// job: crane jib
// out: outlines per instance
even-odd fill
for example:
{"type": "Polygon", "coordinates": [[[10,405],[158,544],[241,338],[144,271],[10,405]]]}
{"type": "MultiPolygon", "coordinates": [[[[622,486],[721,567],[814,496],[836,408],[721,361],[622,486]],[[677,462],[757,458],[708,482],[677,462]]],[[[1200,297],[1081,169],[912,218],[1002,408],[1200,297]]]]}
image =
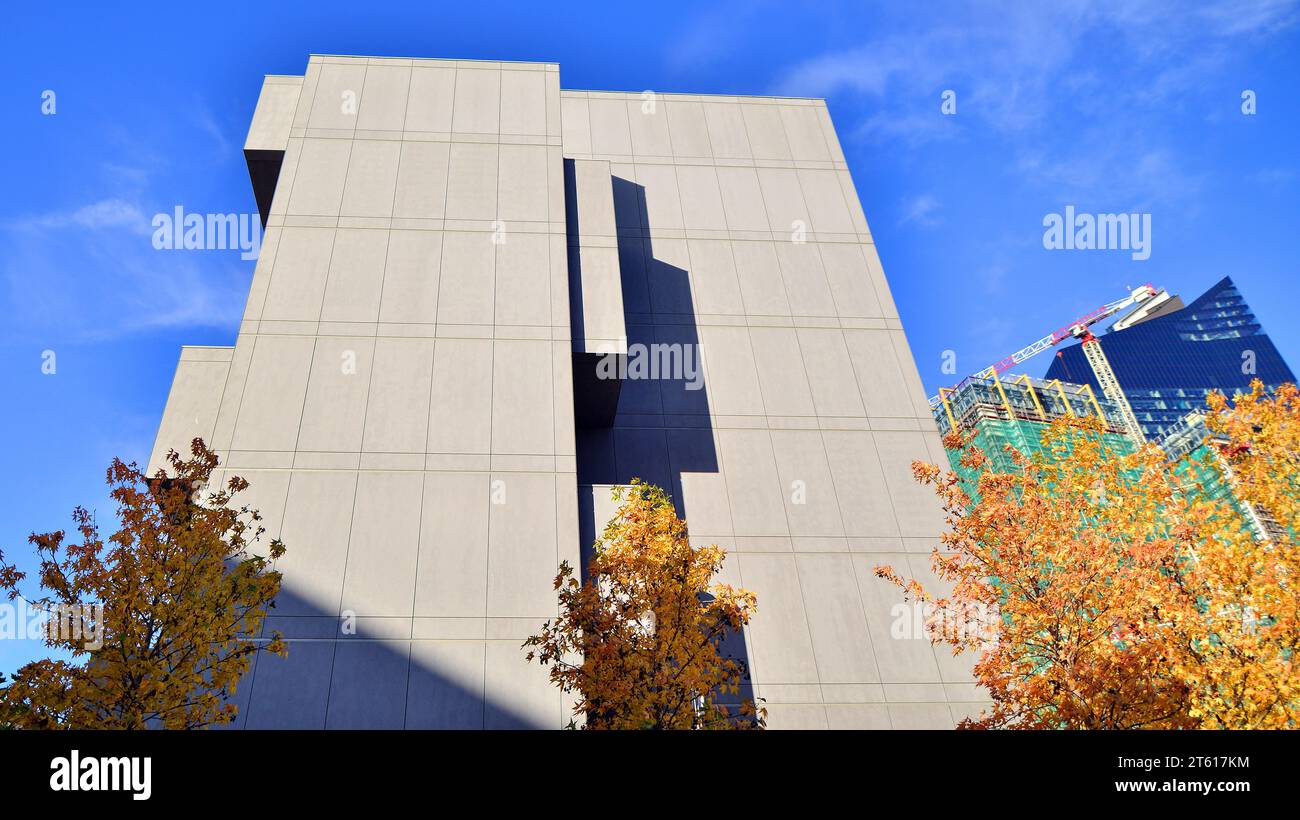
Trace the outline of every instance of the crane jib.
{"type": "MultiPolygon", "coordinates": [[[[1158,293],[1152,285],[1148,284],[1133,289],[1127,297],[1106,304],[1088,313],[1066,326],[1024,348],[965,378],[954,389],[959,389],[972,379],[991,379],[1066,339],[1077,336],[1085,340],[1094,339],[1088,330],[1091,326],[1136,303],[1144,302],[1158,293]]],[[[1084,351],[1106,395],[1117,394],[1129,433],[1140,440],[1140,429],[1112,373],[1104,373],[1110,369],[1098,347],[1096,354],[1084,351]],[[1108,381],[1112,382],[1109,389],[1105,389],[1108,381]]],[[[942,401],[941,396],[930,397],[930,404],[937,407],[942,401]]]]}

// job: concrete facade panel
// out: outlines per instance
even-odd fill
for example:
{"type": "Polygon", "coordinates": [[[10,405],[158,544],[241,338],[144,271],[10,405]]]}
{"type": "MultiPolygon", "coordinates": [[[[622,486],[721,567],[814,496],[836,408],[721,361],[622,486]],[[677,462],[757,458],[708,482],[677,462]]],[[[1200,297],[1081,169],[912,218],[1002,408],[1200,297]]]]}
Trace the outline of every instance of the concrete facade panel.
{"type": "Polygon", "coordinates": [[[771,327],[756,327],[748,329],[763,400],[763,410],[770,416],[816,416],[813,401],[799,346],[797,334],[793,328],[771,327]]]}
{"type": "Polygon", "coordinates": [[[322,615],[337,616],[347,559],[349,539],[358,476],[356,472],[314,471],[294,472],[289,484],[281,534],[284,543],[293,545],[277,563],[277,568],[294,581],[295,595],[282,597],[274,611],[280,616],[308,617],[322,615]]]}
{"type": "Polygon", "coordinates": [[[244,145],[245,151],[282,151],[286,148],[302,88],[303,77],[266,76],[264,81],[244,145]]]}
{"type": "Polygon", "coordinates": [[[770,432],[778,477],[782,490],[787,522],[790,534],[796,537],[845,536],[844,526],[841,520],[836,486],[830,472],[821,431],[807,430],[774,430],[770,432]]]}
{"type": "Polygon", "coordinates": [[[777,241],[775,247],[786,292],[790,301],[792,315],[798,317],[827,317],[836,316],[836,308],[825,273],[817,245],[801,242],[777,241]]]}
{"type": "Polygon", "coordinates": [[[402,729],[405,723],[406,691],[410,645],[408,641],[347,640],[338,642],[334,658],[325,729],[402,729]]]}
{"type": "Polygon", "coordinates": [[[816,413],[823,416],[860,418],[866,415],[857,385],[843,332],[834,328],[798,328],[796,334],[816,413]]]}
{"type": "Polygon", "coordinates": [[[672,153],[676,158],[710,158],[714,156],[707,122],[702,104],[695,101],[674,100],[662,100],[661,105],[667,119],[672,145],[672,153]]]}
{"type": "Polygon", "coordinates": [[[231,449],[257,451],[291,451],[295,448],[315,341],[313,337],[265,336],[258,339],[252,357],[231,449]]]}
{"type": "Polygon", "coordinates": [[[264,654],[258,657],[244,727],[251,729],[321,729],[325,727],[334,651],[333,642],[296,642],[284,658],[264,654]]]}
{"type": "Polygon", "coordinates": [[[295,449],[305,451],[360,452],[365,420],[375,339],[366,338],[330,337],[317,340],[295,449]]]}
{"type": "Polygon", "coordinates": [[[433,473],[425,479],[415,605],[415,616],[422,617],[483,618],[487,611],[487,579],[490,482],[488,473],[433,473]]]}
{"type": "Polygon", "coordinates": [[[429,453],[485,454],[491,453],[493,341],[489,339],[442,338],[437,340],[433,369],[427,449],[429,453]]]}
{"type": "Polygon", "coordinates": [[[211,443],[222,393],[229,371],[233,350],[229,348],[213,348],[211,357],[187,358],[203,349],[187,348],[178,363],[171,387],[171,395],[161,421],[147,469],[151,473],[164,466],[168,450],[175,450],[184,457],[188,455],[190,442],[197,437],[211,443]]]}
{"type": "Polygon", "coordinates": [[[627,100],[625,104],[628,118],[633,154],[640,156],[664,157],[671,156],[673,152],[667,118],[659,115],[659,101],[652,93],[643,96],[641,100],[627,100]]]}
{"type": "Polygon", "coordinates": [[[335,235],[324,296],[319,317],[321,321],[366,322],[378,322],[384,268],[389,242],[389,231],[377,229],[338,229],[335,235]]]}
{"type": "Polygon", "coordinates": [[[322,216],[335,217],[339,215],[346,180],[348,163],[353,145],[350,140],[309,138],[304,140],[295,168],[292,193],[288,203],[287,215],[298,216],[322,216]]]}
{"type": "Polygon", "coordinates": [[[754,620],[747,632],[750,655],[758,685],[818,683],[818,674],[797,566],[794,555],[750,554],[733,555],[739,566],[740,575],[745,587],[754,592],[762,602],[764,617],[754,620]]]}
{"type": "Polygon", "coordinates": [[[279,238],[261,319],[315,321],[319,319],[323,296],[327,280],[334,237],[333,230],[318,228],[287,227],[273,230],[279,238]]]}
{"type": "Polygon", "coordinates": [[[407,102],[411,84],[412,70],[409,66],[395,65],[368,65],[366,69],[361,98],[356,120],[356,129],[368,131],[402,131],[405,123],[407,102]]]}
{"type": "Polygon", "coordinates": [[[355,130],[356,116],[365,82],[366,64],[346,64],[326,63],[320,65],[309,110],[308,129],[323,129],[355,130]]]}
{"type": "Polygon", "coordinates": [[[356,140],[352,146],[340,212],[340,216],[361,217],[392,217],[394,196],[402,144],[389,140],[356,140]]]}
{"type": "Polygon", "coordinates": [[[508,71],[501,72],[501,114],[500,133],[507,135],[524,135],[539,136],[547,134],[547,118],[546,73],[536,71],[508,71]]]}
{"type": "Polygon", "coordinates": [[[452,324],[493,324],[494,310],[496,245],[491,241],[491,234],[480,232],[448,232],[443,235],[439,287],[437,322],[452,324]]]}
{"type": "MultiPolygon", "coordinates": [[[[767,232],[770,226],[756,170],[748,167],[724,166],[715,167],[725,211],[728,229],[734,231],[767,232]]],[[[717,109],[722,106],[710,106],[717,109]]]]}
{"type": "Polygon", "coordinates": [[[497,217],[497,185],[499,161],[498,152],[500,146],[488,144],[453,142],[450,149],[446,214],[447,219],[489,221],[497,217]]]}
{"type": "Polygon", "coordinates": [[[340,614],[353,613],[358,616],[412,617],[414,604],[415,572],[418,553],[423,476],[418,473],[380,472],[361,472],[358,482],[349,542],[340,614]]]}
{"type": "Polygon", "coordinates": [[[363,451],[382,453],[424,453],[427,439],[431,385],[435,344],[433,339],[376,338],[366,415],[363,444],[363,451]]]}
{"type": "Polygon", "coordinates": [[[766,241],[737,241],[732,243],[741,291],[747,314],[751,316],[787,316],[791,314],[790,303],[781,274],[780,266],[773,243],[766,241]]]}
{"type": "Polygon", "coordinates": [[[409,131],[418,132],[447,133],[451,131],[454,94],[456,82],[456,68],[445,65],[440,66],[418,65],[412,67],[410,85],[404,120],[404,128],[409,131]]]}
{"type": "Polygon", "coordinates": [[[486,647],[482,641],[414,641],[411,645],[410,677],[407,690],[405,729],[484,729],[484,682],[486,647]]]}
{"type": "Polygon", "coordinates": [[[437,314],[443,236],[439,231],[395,230],[390,232],[386,250],[380,307],[379,321],[393,323],[436,324],[437,314]]]}
{"type": "Polygon", "coordinates": [[[752,155],[742,110],[739,105],[721,101],[710,101],[703,106],[712,153],[711,156],[718,159],[752,159],[752,155]]]}
{"type": "Polygon", "coordinates": [[[492,477],[494,501],[489,507],[489,532],[487,598],[487,616],[502,618],[545,618],[556,609],[552,582],[559,562],[554,544],[556,525],[556,483],[552,475],[524,473],[494,473],[492,477]],[[553,545],[550,550],[538,549],[536,544],[549,542],[553,545]]]}
{"type": "Polygon", "coordinates": [[[724,208],[716,170],[710,166],[692,166],[685,165],[677,167],[677,181],[682,200],[683,219],[686,230],[724,231],[729,229],[724,208]]]}
{"type": "Polygon", "coordinates": [[[456,74],[452,127],[452,131],[461,134],[499,134],[501,99],[501,72],[493,68],[458,68],[456,74]]]}
{"type": "Polygon", "coordinates": [[[495,314],[494,323],[499,326],[545,326],[550,324],[549,292],[551,284],[548,265],[538,265],[536,261],[548,259],[548,237],[544,234],[516,233],[510,235],[497,247],[494,308],[495,314]]]}
{"type": "Polygon", "coordinates": [[[442,219],[445,213],[450,149],[450,144],[442,142],[401,142],[393,206],[393,217],[406,219],[442,219]]]}
{"type": "Polygon", "coordinates": [[[693,278],[695,306],[698,313],[716,315],[745,316],[745,310],[730,243],[722,240],[700,239],[687,240],[687,249],[693,278]]]}

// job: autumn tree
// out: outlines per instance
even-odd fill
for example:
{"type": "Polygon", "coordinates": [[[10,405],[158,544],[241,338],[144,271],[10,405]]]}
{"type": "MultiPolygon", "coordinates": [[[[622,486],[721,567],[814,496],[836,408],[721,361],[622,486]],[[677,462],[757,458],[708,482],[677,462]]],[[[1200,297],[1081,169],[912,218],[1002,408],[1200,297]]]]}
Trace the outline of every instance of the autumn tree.
{"type": "MultiPolygon", "coordinates": [[[[231,699],[255,652],[263,649],[282,655],[286,651],[278,633],[265,645],[256,639],[281,582],[271,563],[285,552],[278,540],[268,542],[264,555],[253,554],[263,536],[260,513],[234,501],[249,483],[233,475],[215,489],[208,486],[219,459],[200,439],[193,440],[189,459],[170,451],[168,466],[151,477],[115,458],[105,476],[117,508],[119,528],[105,540],[93,513],[79,506],[72,514],[77,536],[71,540],[63,530],[29,537],[39,560],[39,596],[26,598],[28,605],[50,616],[45,643],[72,659],[41,659],[22,666],[0,690],[0,719],[20,728],[198,728],[233,721],[237,710],[231,699]]],[[[25,575],[0,555],[0,586],[11,600],[19,598],[25,575]]]]}
{"type": "MultiPolygon", "coordinates": [[[[14,717],[10,715],[10,710],[0,703],[0,731],[16,729],[14,717]]],[[[0,691],[3,691],[6,681],[6,676],[0,673],[0,691]]]]}
{"type": "Polygon", "coordinates": [[[1096,421],[1058,420],[1043,434],[1044,451],[1029,459],[1012,450],[1016,470],[1002,474],[988,470],[988,455],[952,433],[944,443],[966,467],[983,471],[969,496],[956,475],[931,464],[913,463],[915,477],[937,490],[950,527],[932,556],[932,567],[943,588],[901,577],[886,565],[875,571],[930,607],[931,639],[977,655],[973,673],[992,698],[991,709],[962,725],[971,728],[1295,728],[1300,720],[1300,584],[1300,553],[1296,544],[1300,511],[1300,407],[1295,386],[1285,385],[1270,396],[1259,381],[1231,404],[1221,395],[1211,396],[1206,421],[1212,436],[1200,451],[1171,463],[1154,444],[1122,458],[1106,450],[1096,421]],[[1271,523],[1266,529],[1253,524],[1261,517],[1271,523]]]}
{"type": "Polygon", "coordinates": [[[596,545],[584,583],[567,562],[561,563],[554,585],[559,599],[559,615],[525,642],[528,660],[550,666],[550,679],[564,691],[576,694],[573,723],[588,729],[723,729],[764,728],[766,711],[749,699],[740,700],[740,687],[749,674],[744,661],[727,656],[722,647],[727,635],[738,635],[755,611],[754,593],[712,581],[723,565],[725,552],[715,545],[693,547],[688,540],[686,524],[676,515],[670,499],[660,488],[634,480],[630,486],[615,488],[612,495],[621,505],[596,545]]]}
{"type": "Polygon", "coordinates": [[[1211,393],[1206,423],[1216,445],[1209,464],[1221,473],[1239,504],[1248,506],[1252,536],[1228,541],[1218,533],[1193,558],[1189,587],[1212,605],[1203,608],[1204,636],[1194,642],[1181,671],[1193,686],[1189,713],[1207,728],[1297,728],[1300,724],[1300,584],[1300,440],[1300,396],[1295,385],[1284,384],[1270,396],[1259,380],[1254,380],[1249,394],[1236,397],[1230,405],[1223,394],[1211,393]]]}

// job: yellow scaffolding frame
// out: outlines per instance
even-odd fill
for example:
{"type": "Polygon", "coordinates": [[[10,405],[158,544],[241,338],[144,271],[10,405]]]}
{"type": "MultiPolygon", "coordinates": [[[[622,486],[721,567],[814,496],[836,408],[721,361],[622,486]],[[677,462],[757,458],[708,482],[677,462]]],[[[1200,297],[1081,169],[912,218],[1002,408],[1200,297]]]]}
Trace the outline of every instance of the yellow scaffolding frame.
{"type": "Polygon", "coordinates": [[[1047,422],[1047,416],[1031,380],[1027,373],[1016,378],[1012,383],[1022,383],[1029,394],[1036,408],[1041,420],[1047,422]]]}
{"type": "MultiPolygon", "coordinates": [[[[1027,375],[1016,376],[1010,382],[1003,382],[997,372],[991,372],[987,378],[994,386],[1009,421],[1014,421],[1022,416],[1011,402],[1006,388],[1007,384],[1022,388],[1027,392],[1040,421],[1048,423],[1049,417],[1038,390],[1055,391],[1063,406],[1064,413],[1071,418],[1080,416],[1069,397],[1076,396],[1084,399],[1084,407],[1091,405],[1097,416],[1105,425],[1110,423],[1093,388],[1087,383],[1077,385],[1071,384],[1073,390],[1066,392],[1065,383],[1058,379],[1047,381],[1037,380],[1027,375]]],[[[938,399],[942,405],[951,430],[957,431],[958,426],[950,397],[959,391],[955,388],[939,388],[938,399]]]]}
{"type": "Polygon", "coordinates": [[[958,429],[952,411],[950,403],[947,397],[950,393],[955,391],[951,388],[939,388],[939,398],[945,410],[946,415],[950,423],[950,430],[955,433],[958,429]]]}
{"type": "Polygon", "coordinates": [[[1059,378],[1046,383],[1047,387],[1055,386],[1063,404],[1067,415],[1072,417],[1075,415],[1072,407],[1064,390],[1062,383],[1059,378]]]}
{"type": "Polygon", "coordinates": [[[1104,424],[1107,420],[1090,385],[1085,383],[1081,385],[1081,392],[1086,391],[1089,398],[1096,412],[1098,417],[1104,424]]]}
{"type": "Polygon", "coordinates": [[[1016,415],[1004,389],[1001,381],[996,371],[992,372],[992,379],[1002,400],[1003,405],[1007,412],[1009,421],[1015,421],[1016,415]]]}

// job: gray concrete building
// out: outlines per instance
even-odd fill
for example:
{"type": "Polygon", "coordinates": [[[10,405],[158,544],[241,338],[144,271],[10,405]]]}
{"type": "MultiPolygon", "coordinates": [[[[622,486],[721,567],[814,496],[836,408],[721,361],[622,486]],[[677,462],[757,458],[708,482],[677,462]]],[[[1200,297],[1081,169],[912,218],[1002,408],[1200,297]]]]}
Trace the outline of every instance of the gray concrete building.
{"type": "Polygon", "coordinates": [[[773,727],[870,728],[950,727],[982,701],[965,665],[915,634],[897,591],[871,573],[882,562],[923,574],[943,522],[936,501],[909,476],[911,460],[945,458],[868,226],[824,100],[562,90],[556,64],[311,56],[304,76],[266,76],[244,149],[266,233],[234,346],[183,348],[151,461],[201,435],[251,484],[248,498],[286,545],[283,592],[268,624],[291,641],[287,658],[262,656],[238,690],[239,727],[552,728],[568,723],[570,710],[541,667],[524,662],[520,642],[556,611],[551,581],[561,559],[575,564],[612,512],[608,488],[637,476],[669,488],[695,539],[727,548],[726,579],[758,594],[758,614],[734,650],[745,655],[773,727]],[[601,363],[617,362],[624,378],[602,378],[601,363]]]}

